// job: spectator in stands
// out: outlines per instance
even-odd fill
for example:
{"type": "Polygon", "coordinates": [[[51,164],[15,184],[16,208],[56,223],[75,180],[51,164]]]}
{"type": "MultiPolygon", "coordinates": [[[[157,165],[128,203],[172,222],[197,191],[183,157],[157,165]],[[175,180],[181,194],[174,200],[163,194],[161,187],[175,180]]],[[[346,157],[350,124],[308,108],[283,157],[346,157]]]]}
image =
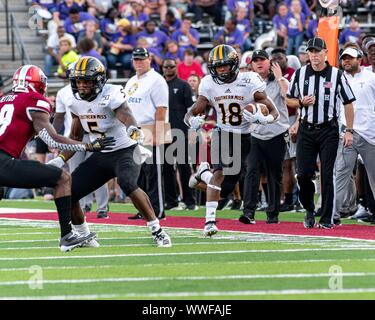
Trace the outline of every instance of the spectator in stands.
{"type": "Polygon", "coordinates": [[[222,25],[222,11],[223,1],[219,0],[194,0],[187,2],[189,3],[188,8],[188,12],[190,12],[194,13],[195,17],[195,21],[200,21],[203,17],[203,13],[207,14],[213,18],[216,25],[222,25]]]}
{"type": "Polygon", "coordinates": [[[80,31],[84,30],[84,22],[90,20],[95,21],[95,23],[99,23],[96,19],[96,18],[85,12],[81,12],[76,8],[74,7],[69,10],[69,16],[65,21],[64,25],[66,32],[67,32],[71,34],[77,39],[80,31]]]}
{"type": "Polygon", "coordinates": [[[176,40],[169,40],[166,47],[167,51],[164,56],[164,59],[172,59],[176,61],[178,63],[182,61],[183,59],[184,49],[180,48],[176,40]]]}
{"type": "Polygon", "coordinates": [[[131,22],[133,30],[133,34],[138,32],[144,29],[144,26],[145,22],[149,20],[149,15],[144,12],[144,8],[145,4],[144,4],[143,0],[131,0],[129,6],[126,6],[122,8],[121,12],[123,17],[127,19],[131,22]]]}
{"type": "Polygon", "coordinates": [[[193,97],[192,98],[194,103],[196,101],[199,94],[198,91],[201,80],[201,78],[196,74],[192,74],[188,77],[187,81],[191,88],[193,93],[193,97]]]}
{"type": "Polygon", "coordinates": [[[110,49],[107,58],[109,69],[115,70],[117,62],[121,63],[121,67],[122,69],[130,71],[132,67],[131,61],[132,57],[132,52],[136,44],[135,37],[131,33],[132,28],[129,20],[122,18],[117,23],[117,27],[120,32],[112,37],[112,41],[110,43],[110,49]]]}
{"type": "Polygon", "coordinates": [[[278,6],[278,10],[277,8],[278,13],[272,18],[272,22],[275,28],[276,28],[277,36],[277,46],[280,47],[287,48],[288,42],[288,33],[287,35],[288,27],[288,13],[289,13],[287,5],[283,2],[280,2],[278,6]]]}
{"type": "Polygon", "coordinates": [[[107,66],[107,62],[104,57],[100,55],[100,54],[95,48],[95,43],[92,39],[88,38],[82,38],[78,43],[77,47],[78,51],[81,56],[91,56],[96,58],[103,63],[104,66],[107,66]]]}
{"type": "Polygon", "coordinates": [[[366,68],[374,73],[375,71],[375,37],[373,37],[373,38],[366,42],[365,46],[364,48],[367,53],[368,60],[370,64],[370,66],[366,68]]]}
{"type": "Polygon", "coordinates": [[[117,25],[116,26],[116,21],[119,16],[119,12],[116,8],[113,8],[109,9],[105,16],[105,18],[100,21],[100,29],[105,45],[109,42],[113,41],[113,37],[118,35],[119,31],[117,25]]]}
{"type": "MultiPolygon", "coordinates": [[[[306,1],[307,0],[298,0],[300,4],[301,8],[301,11],[304,15],[306,19],[309,17],[310,17],[311,13],[310,9],[306,1]]],[[[291,9],[293,0],[285,0],[285,4],[291,9]]]]}
{"type": "Polygon", "coordinates": [[[305,32],[306,37],[309,39],[314,38],[317,34],[318,25],[319,21],[320,14],[320,10],[317,12],[318,13],[313,15],[313,19],[310,20],[308,24],[308,26],[305,32]]]}
{"type": "Polygon", "coordinates": [[[145,2],[145,7],[144,12],[149,15],[147,16],[154,15],[159,15],[159,19],[160,21],[164,21],[166,19],[167,7],[166,0],[144,0],[145,2]]]}
{"type": "Polygon", "coordinates": [[[280,67],[281,68],[283,77],[290,81],[295,71],[293,68],[289,67],[285,49],[281,48],[276,48],[271,51],[271,62],[277,62],[280,67]]]}
{"type": "Polygon", "coordinates": [[[155,71],[160,72],[161,72],[161,66],[163,61],[162,56],[162,55],[158,49],[149,47],[149,43],[146,38],[145,38],[142,37],[137,40],[137,47],[139,47],[146,48],[148,51],[150,55],[151,59],[151,66],[155,71]]]}
{"type": "Polygon", "coordinates": [[[304,30],[304,26],[306,21],[306,17],[304,13],[302,13],[301,0],[291,0],[290,12],[288,15],[288,27],[287,25],[288,40],[287,55],[293,54],[297,54],[299,46],[303,43],[304,30]]]}
{"type": "Polygon", "coordinates": [[[159,28],[159,29],[167,34],[167,36],[171,37],[173,33],[181,27],[181,20],[177,18],[176,18],[175,14],[173,10],[169,9],[166,14],[166,18],[162,23],[159,28]]]}
{"type": "Polygon", "coordinates": [[[100,0],[86,0],[87,11],[90,15],[94,16],[105,15],[107,12],[112,6],[112,0],[108,0],[104,1],[100,0]]]}
{"type": "Polygon", "coordinates": [[[189,49],[196,51],[197,46],[199,43],[199,32],[191,27],[192,24],[190,19],[186,17],[185,17],[182,22],[180,29],[175,31],[172,36],[173,40],[177,41],[178,44],[180,48],[184,50],[189,49]]]}
{"type": "Polygon", "coordinates": [[[238,45],[242,48],[244,41],[244,33],[240,31],[237,27],[237,22],[235,18],[229,18],[225,23],[224,27],[218,32],[214,38],[214,45],[223,44],[232,45],[230,46],[238,45]]]}
{"type": "Polygon", "coordinates": [[[53,66],[58,66],[59,64],[58,59],[60,43],[59,40],[63,37],[67,38],[69,39],[73,49],[76,47],[76,43],[75,38],[71,35],[65,32],[65,29],[63,25],[59,25],[56,33],[52,34],[48,37],[47,44],[47,48],[48,52],[45,56],[44,65],[44,71],[47,77],[48,77],[52,76],[53,72],[53,66]]]}
{"type": "Polygon", "coordinates": [[[307,46],[305,45],[301,45],[298,50],[298,57],[301,64],[301,66],[303,66],[307,64],[309,59],[307,51],[307,46]]]}
{"type": "Polygon", "coordinates": [[[231,12],[234,17],[236,13],[240,9],[246,10],[245,11],[245,16],[251,23],[252,24],[254,20],[254,0],[226,0],[227,5],[227,9],[231,12]]]}
{"type": "Polygon", "coordinates": [[[340,34],[339,39],[339,43],[342,45],[348,42],[354,43],[358,43],[359,38],[362,32],[363,32],[359,26],[359,23],[357,17],[353,16],[352,16],[349,21],[349,26],[344,28],[340,34]]]}
{"type": "Polygon", "coordinates": [[[53,18],[56,22],[58,25],[61,21],[65,21],[69,16],[69,12],[71,8],[75,8],[80,11],[83,11],[83,9],[78,3],[73,0],[63,0],[58,3],[56,10],[53,14],[53,18]]]}
{"type": "Polygon", "coordinates": [[[157,50],[160,55],[161,55],[163,51],[167,41],[169,39],[167,35],[163,32],[156,30],[156,23],[154,20],[150,20],[145,23],[145,30],[137,33],[136,36],[137,41],[141,37],[146,39],[149,45],[149,48],[153,48],[157,50]]]}
{"type": "Polygon", "coordinates": [[[184,53],[184,60],[178,64],[177,69],[178,77],[181,79],[186,81],[190,75],[195,74],[202,78],[204,75],[202,70],[201,65],[194,60],[194,54],[192,50],[188,49],[186,49],[184,53]]]}
{"type": "Polygon", "coordinates": [[[60,48],[59,49],[59,53],[58,57],[59,65],[57,72],[59,77],[64,78],[66,78],[66,71],[68,70],[68,66],[78,60],[78,54],[73,50],[72,45],[70,39],[66,37],[62,37],[59,41],[60,48]]]}
{"type": "Polygon", "coordinates": [[[37,5],[47,10],[51,13],[53,14],[56,11],[57,7],[57,0],[32,0],[31,3],[31,5],[37,5]]]}
{"type": "Polygon", "coordinates": [[[242,7],[238,7],[236,11],[237,29],[239,29],[243,34],[244,41],[242,49],[242,51],[246,51],[251,49],[252,45],[251,41],[249,37],[251,29],[251,25],[250,21],[246,16],[247,12],[246,8],[242,7]]]}
{"type": "Polygon", "coordinates": [[[98,32],[97,25],[94,21],[88,20],[90,21],[86,21],[85,26],[85,30],[81,31],[79,34],[78,38],[78,42],[83,39],[86,38],[91,39],[94,43],[95,47],[94,47],[97,52],[101,55],[103,54],[104,48],[104,47],[100,33],[98,32]]]}

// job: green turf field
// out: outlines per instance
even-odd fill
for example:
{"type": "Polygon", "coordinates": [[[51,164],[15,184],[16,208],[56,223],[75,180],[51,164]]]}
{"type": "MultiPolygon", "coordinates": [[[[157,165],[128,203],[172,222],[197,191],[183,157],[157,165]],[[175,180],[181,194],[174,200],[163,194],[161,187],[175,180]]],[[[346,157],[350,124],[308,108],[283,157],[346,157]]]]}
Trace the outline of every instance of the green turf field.
{"type": "MultiPolygon", "coordinates": [[[[0,220],[0,299],[33,299],[37,298],[50,299],[255,299],[375,299],[375,242],[278,235],[266,235],[236,232],[221,232],[213,239],[204,239],[200,230],[167,228],[173,240],[173,248],[155,248],[147,228],[109,225],[92,225],[90,230],[98,232],[101,248],[82,248],[63,254],[58,249],[59,230],[56,222],[0,220]]],[[[54,204],[38,201],[1,201],[1,207],[54,209],[54,204]]],[[[133,212],[130,205],[111,205],[111,211],[133,212]]],[[[304,214],[286,214],[282,219],[302,221],[304,214]]],[[[169,215],[202,215],[203,209],[193,214],[185,211],[168,212],[169,215]]],[[[218,214],[222,217],[238,217],[238,212],[225,211],[218,214]]]]}

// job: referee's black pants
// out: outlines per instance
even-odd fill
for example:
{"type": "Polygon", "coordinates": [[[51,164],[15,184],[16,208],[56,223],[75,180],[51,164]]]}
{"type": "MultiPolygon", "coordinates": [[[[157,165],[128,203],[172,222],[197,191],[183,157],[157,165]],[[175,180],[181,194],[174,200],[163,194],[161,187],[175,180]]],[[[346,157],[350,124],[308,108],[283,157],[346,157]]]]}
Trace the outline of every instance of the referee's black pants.
{"type": "Polygon", "coordinates": [[[247,170],[245,178],[244,199],[244,214],[249,215],[254,215],[258,201],[258,194],[260,178],[260,167],[263,160],[265,164],[268,187],[268,198],[267,218],[274,218],[278,216],[280,207],[280,198],[282,179],[282,167],[284,156],[285,158],[286,147],[285,132],[268,140],[262,140],[251,136],[251,148],[250,153],[247,159],[247,170]]]}
{"type": "Polygon", "coordinates": [[[164,145],[157,147],[152,147],[152,163],[150,163],[150,159],[146,159],[148,160],[142,164],[140,173],[138,179],[138,186],[143,189],[150,199],[150,201],[155,212],[156,217],[160,218],[164,213],[164,191],[163,170],[163,166],[162,161],[164,150],[163,151],[164,145]]]}
{"type": "Polygon", "coordinates": [[[316,129],[309,125],[302,122],[297,137],[297,152],[296,156],[297,166],[297,178],[300,188],[300,192],[299,196],[302,204],[306,211],[311,212],[315,210],[314,198],[315,188],[313,181],[315,177],[315,171],[318,153],[320,158],[321,172],[321,188],[322,202],[320,223],[326,223],[331,224],[333,217],[333,205],[334,195],[333,176],[334,166],[337,154],[339,139],[339,130],[336,122],[331,122],[328,126],[316,129]]]}

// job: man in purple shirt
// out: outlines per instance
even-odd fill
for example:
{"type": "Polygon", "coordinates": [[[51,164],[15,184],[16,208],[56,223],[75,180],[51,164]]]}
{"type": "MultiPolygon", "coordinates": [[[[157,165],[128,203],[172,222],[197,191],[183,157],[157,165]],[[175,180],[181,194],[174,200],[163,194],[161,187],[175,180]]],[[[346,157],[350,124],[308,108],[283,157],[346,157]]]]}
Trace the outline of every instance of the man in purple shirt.
{"type": "Polygon", "coordinates": [[[63,0],[65,1],[60,1],[60,2],[57,6],[57,8],[55,12],[54,13],[54,19],[56,19],[64,21],[69,17],[69,12],[72,7],[76,8],[80,11],[83,11],[83,8],[77,3],[73,1],[75,0],[63,0]]]}
{"type": "Polygon", "coordinates": [[[349,28],[345,27],[340,34],[339,38],[339,42],[341,46],[348,42],[355,43],[357,43],[360,36],[362,32],[363,32],[359,26],[359,24],[358,19],[354,16],[353,15],[350,19],[349,24],[349,28]]]}
{"type": "Polygon", "coordinates": [[[217,34],[214,38],[214,45],[223,44],[232,45],[230,46],[237,45],[242,46],[244,42],[244,34],[238,29],[237,28],[237,22],[235,18],[229,18],[225,23],[224,28],[217,33],[217,34]]]}
{"type": "Polygon", "coordinates": [[[136,35],[136,39],[142,38],[146,39],[149,45],[148,49],[153,48],[157,50],[160,54],[162,53],[167,41],[169,40],[169,37],[163,32],[156,30],[156,23],[154,20],[150,20],[145,23],[145,30],[137,33],[136,35]]]}
{"type": "MultiPolygon", "coordinates": [[[[307,0],[299,0],[302,8],[302,12],[305,16],[306,18],[310,16],[311,14],[311,10],[310,10],[308,5],[306,1],[307,0]]],[[[285,4],[290,8],[293,0],[284,0],[285,4]]]]}
{"type": "Polygon", "coordinates": [[[199,43],[199,35],[198,31],[192,28],[191,25],[192,25],[191,20],[185,17],[182,22],[181,26],[179,30],[177,30],[173,33],[171,38],[177,42],[180,48],[184,50],[189,48],[190,49],[196,52],[196,48],[199,43]]]}
{"type": "Polygon", "coordinates": [[[159,28],[161,32],[162,31],[165,32],[169,37],[172,36],[173,33],[181,27],[181,20],[177,18],[176,17],[174,12],[170,9],[169,9],[166,14],[166,18],[162,23],[159,28]]]}
{"type": "Polygon", "coordinates": [[[239,8],[245,8],[246,10],[246,15],[248,19],[252,22],[254,18],[254,0],[227,0],[227,6],[228,10],[232,13],[232,16],[235,16],[236,12],[239,8]]]}
{"type": "Polygon", "coordinates": [[[303,43],[304,30],[304,26],[306,21],[306,16],[302,13],[302,9],[300,0],[292,0],[290,8],[290,12],[287,17],[288,23],[287,30],[288,36],[288,40],[287,55],[293,54],[297,55],[299,46],[303,43]]]}
{"type": "Polygon", "coordinates": [[[72,34],[77,40],[79,32],[84,29],[84,22],[88,20],[92,20],[98,23],[97,19],[89,14],[85,12],[81,12],[76,8],[74,7],[70,9],[69,14],[69,18],[66,19],[64,25],[66,32],[72,34]]]}
{"type": "Polygon", "coordinates": [[[116,24],[116,19],[118,18],[119,14],[118,10],[116,8],[113,8],[109,9],[105,16],[105,18],[100,21],[100,28],[101,34],[107,41],[111,42],[115,36],[118,36],[120,32],[116,24]]]}
{"type": "Polygon", "coordinates": [[[287,33],[288,21],[288,16],[289,10],[286,4],[284,3],[280,3],[277,8],[278,14],[277,14],[273,17],[272,22],[275,28],[276,28],[277,36],[277,46],[280,47],[286,48],[288,39],[287,33]]]}

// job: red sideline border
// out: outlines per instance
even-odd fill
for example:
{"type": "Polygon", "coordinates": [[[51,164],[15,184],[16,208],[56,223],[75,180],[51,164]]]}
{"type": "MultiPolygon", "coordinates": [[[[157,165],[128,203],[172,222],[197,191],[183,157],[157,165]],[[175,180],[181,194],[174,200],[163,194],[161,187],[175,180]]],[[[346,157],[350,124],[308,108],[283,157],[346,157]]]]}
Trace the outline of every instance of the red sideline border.
{"type": "MultiPolygon", "coordinates": [[[[265,221],[259,221],[254,225],[246,225],[241,223],[236,219],[230,219],[218,218],[217,223],[219,230],[228,231],[273,234],[300,236],[307,236],[341,238],[356,240],[371,240],[375,241],[375,227],[367,225],[341,225],[329,230],[313,228],[314,229],[304,229],[302,222],[282,222],[279,224],[266,224],[265,221]]],[[[114,225],[145,226],[145,220],[130,220],[127,218],[133,214],[117,213],[109,213],[109,219],[97,219],[95,213],[87,213],[86,218],[87,222],[90,223],[114,225]]],[[[202,230],[205,222],[205,218],[189,217],[179,217],[171,216],[161,221],[161,225],[165,227],[177,228],[194,229],[202,230]]],[[[37,220],[58,221],[56,212],[47,212],[45,213],[11,213],[0,214],[0,218],[27,220],[37,220]]]]}

